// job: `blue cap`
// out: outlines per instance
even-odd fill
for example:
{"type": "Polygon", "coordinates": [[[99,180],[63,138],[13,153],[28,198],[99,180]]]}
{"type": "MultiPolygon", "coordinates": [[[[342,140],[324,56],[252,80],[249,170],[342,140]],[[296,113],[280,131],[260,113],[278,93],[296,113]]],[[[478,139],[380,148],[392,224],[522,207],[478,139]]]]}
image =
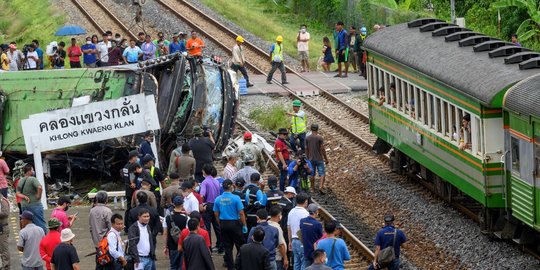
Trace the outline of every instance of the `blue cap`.
{"type": "Polygon", "coordinates": [[[182,205],[184,203],[184,199],[180,196],[179,197],[178,195],[174,197],[173,200],[173,204],[176,206],[182,205]]]}

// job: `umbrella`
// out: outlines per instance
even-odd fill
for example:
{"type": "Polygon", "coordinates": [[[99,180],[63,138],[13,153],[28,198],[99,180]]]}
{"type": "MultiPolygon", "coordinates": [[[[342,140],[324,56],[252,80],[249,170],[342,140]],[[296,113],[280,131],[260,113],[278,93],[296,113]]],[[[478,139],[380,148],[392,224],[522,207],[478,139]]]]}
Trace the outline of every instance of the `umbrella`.
{"type": "Polygon", "coordinates": [[[66,36],[79,35],[86,34],[86,32],[82,27],[75,25],[66,25],[68,26],[64,26],[57,30],[57,31],[55,34],[55,36],[66,36]]]}

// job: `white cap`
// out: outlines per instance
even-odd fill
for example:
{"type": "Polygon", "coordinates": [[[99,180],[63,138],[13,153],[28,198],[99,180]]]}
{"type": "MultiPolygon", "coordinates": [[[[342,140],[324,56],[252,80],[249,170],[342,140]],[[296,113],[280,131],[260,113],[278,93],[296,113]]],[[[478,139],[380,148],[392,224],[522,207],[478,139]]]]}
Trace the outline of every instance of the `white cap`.
{"type": "Polygon", "coordinates": [[[61,231],[61,242],[66,242],[72,240],[75,236],[71,230],[72,229],[66,228],[61,231]]]}
{"type": "Polygon", "coordinates": [[[297,195],[295,188],[291,186],[289,186],[285,189],[284,193],[292,193],[296,195],[297,195]]]}

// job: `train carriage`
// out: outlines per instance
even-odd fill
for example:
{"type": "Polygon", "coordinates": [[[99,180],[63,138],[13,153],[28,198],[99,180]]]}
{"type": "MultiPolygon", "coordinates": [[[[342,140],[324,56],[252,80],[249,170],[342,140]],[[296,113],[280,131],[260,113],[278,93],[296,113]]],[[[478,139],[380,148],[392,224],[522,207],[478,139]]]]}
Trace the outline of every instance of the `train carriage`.
{"type": "MultiPolygon", "coordinates": [[[[540,231],[540,110],[540,75],[535,75],[518,83],[508,91],[504,98],[505,138],[505,148],[507,152],[506,165],[508,187],[508,203],[507,207],[512,210],[512,215],[525,224],[540,231]]],[[[524,238],[521,241],[528,239],[524,238]]]]}
{"type": "MultiPolygon", "coordinates": [[[[540,55],[524,48],[434,19],[421,19],[389,27],[370,35],[364,44],[367,53],[367,64],[370,122],[370,129],[379,139],[378,146],[387,145],[393,147],[392,160],[394,170],[417,174],[434,181],[437,192],[448,198],[460,198],[466,195],[482,205],[481,215],[486,215],[484,227],[493,230],[498,213],[507,208],[509,192],[505,175],[505,137],[504,129],[507,118],[503,112],[503,101],[508,89],[517,83],[537,73],[538,61],[533,61],[540,55]]],[[[535,203],[528,197],[524,199],[529,205],[535,203]]]]}

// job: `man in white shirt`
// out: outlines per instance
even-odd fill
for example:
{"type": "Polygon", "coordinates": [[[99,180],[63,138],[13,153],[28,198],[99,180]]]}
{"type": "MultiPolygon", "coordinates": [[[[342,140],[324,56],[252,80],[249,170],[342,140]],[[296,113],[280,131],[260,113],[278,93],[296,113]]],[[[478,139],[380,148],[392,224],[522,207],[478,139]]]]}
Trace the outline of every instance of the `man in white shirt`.
{"type": "Polygon", "coordinates": [[[17,50],[16,44],[12,43],[9,46],[9,51],[8,49],[7,54],[9,61],[9,71],[18,71],[19,69],[19,65],[21,62],[23,58],[21,51],[17,50]]]}
{"type": "Polygon", "coordinates": [[[143,208],[139,212],[138,217],[138,221],[132,224],[129,229],[128,235],[129,243],[128,254],[133,257],[135,265],[135,270],[150,270],[153,268],[155,259],[155,244],[152,237],[150,237],[151,233],[148,224],[150,220],[150,214],[148,210],[143,208]]]}
{"type": "Polygon", "coordinates": [[[114,214],[111,218],[111,222],[112,226],[107,236],[107,239],[109,247],[109,252],[111,256],[112,256],[114,260],[113,265],[113,269],[120,269],[127,264],[125,257],[125,253],[122,244],[122,240],[120,234],[120,232],[124,230],[124,222],[122,216],[119,214],[114,214]]]}
{"type": "Polygon", "coordinates": [[[309,212],[306,209],[308,202],[308,197],[305,193],[301,193],[296,196],[296,207],[291,210],[288,215],[287,225],[288,229],[288,233],[289,239],[293,239],[289,243],[289,250],[292,250],[293,254],[293,258],[294,262],[293,267],[294,270],[304,270],[304,254],[303,245],[297,234],[300,229],[300,220],[304,218],[309,216],[309,212]]]}
{"type": "Polygon", "coordinates": [[[236,41],[237,44],[233,47],[232,53],[233,53],[231,68],[236,72],[240,71],[246,81],[247,88],[248,87],[250,87],[254,85],[250,83],[249,79],[245,65],[246,65],[246,60],[243,52],[243,48],[244,38],[241,36],[237,36],[236,41]]]}
{"type": "Polygon", "coordinates": [[[108,33],[103,33],[103,40],[97,44],[97,50],[99,51],[100,59],[97,60],[101,62],[101,66],[107,66],[109,58],[108,53],[109,48],[113,47],[112,46],[112,44],[109,40],[109,37],[108,33]]]}
{"type": "Polygon", "coordinates": [[[35,50],[35,48],[33,44],[29,46],[28,47],[28,51],[26,55],[26,62],[25,69],[32,70],[36,70],[40,60],[39,59],[38,53],[35,50]]]}
{"type": "Polygon", "coordinates": [[[184,208],[188,216],[191,212],[195,211],[199,211],[199,202],[193,193],[193,183],[190,181],[186,181],[182,183],[181,188],[182,192],[184,196],[184,208]]]}
{"type": "Polygon", "coordinates": [[[301,25],[301,28],[297,36],[297,46],[299,57],[301,61],[302,67],[302,72],[309,72],[309,45],[310,35],[308,31],[307,33],[307,27],[304,23],[304,25],[301,25]]]}

